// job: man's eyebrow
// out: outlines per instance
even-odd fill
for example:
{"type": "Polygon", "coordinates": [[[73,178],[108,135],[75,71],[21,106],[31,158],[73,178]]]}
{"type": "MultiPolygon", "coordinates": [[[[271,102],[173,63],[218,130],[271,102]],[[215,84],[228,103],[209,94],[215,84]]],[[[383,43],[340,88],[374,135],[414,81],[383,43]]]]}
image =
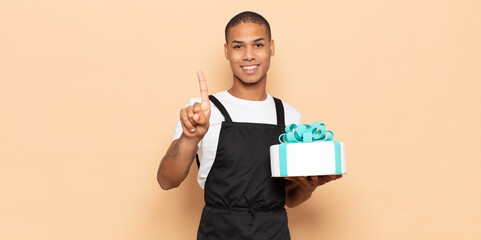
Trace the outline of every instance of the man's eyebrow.
{"type": "MultiPolygon", "coordinates": [[[[237,40],[233,40],[232,43],[244,44],[243,43],[245,42],[243,41],[237,40]]],[[[262,38],[258,38],[252,41],[252,42],[256,42],[265,40],[265,39],[261,37],[262,38]]]]}

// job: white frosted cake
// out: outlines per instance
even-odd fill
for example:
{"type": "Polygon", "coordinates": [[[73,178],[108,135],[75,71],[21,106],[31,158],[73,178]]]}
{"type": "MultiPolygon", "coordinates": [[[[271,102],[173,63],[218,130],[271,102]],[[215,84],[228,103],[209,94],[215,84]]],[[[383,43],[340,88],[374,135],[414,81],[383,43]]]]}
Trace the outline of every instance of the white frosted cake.
{"type": "Polygon", "coordinates": [[[274,145],[270,147],[271,168],[272,176],[275,177],[300,176],[331,175],[346,173],[345,146],[343,142],[337,141],[332,141],[334,135],[332,131],[326,130],[324,123],[315,122],[311,125],[305,124],[300,125],[292,124],[286,127],[286,133],[281,134],[279,137],[280,144],[274,145]]]}
{"type": "Polygon", "coordinates": [[[329,175],[346,173],[345,151],[345,147],[344,143],[337,141],[325,141],[321,142],[299,143],[286,143],[270,146],[271,166],[272,177],[301,176],[329,175]]]}

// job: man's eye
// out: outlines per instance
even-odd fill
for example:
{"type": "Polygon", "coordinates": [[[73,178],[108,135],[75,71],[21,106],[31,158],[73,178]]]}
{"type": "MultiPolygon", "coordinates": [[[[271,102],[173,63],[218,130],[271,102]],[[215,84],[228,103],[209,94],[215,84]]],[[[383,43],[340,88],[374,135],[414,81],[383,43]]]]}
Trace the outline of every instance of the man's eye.
{"type": "Polygon", "coordinates": [[[232,47],[235,49],[238,49],[242,47],[240,45],[236,45],[232,47]]]}
{"type": "Polygon", "coordinates": [[[256,47],[259,47],[257,48],[262,47],[265,45],[263,44],[259,44],[261,43],[257,44],[256,43],[256,47]]]}

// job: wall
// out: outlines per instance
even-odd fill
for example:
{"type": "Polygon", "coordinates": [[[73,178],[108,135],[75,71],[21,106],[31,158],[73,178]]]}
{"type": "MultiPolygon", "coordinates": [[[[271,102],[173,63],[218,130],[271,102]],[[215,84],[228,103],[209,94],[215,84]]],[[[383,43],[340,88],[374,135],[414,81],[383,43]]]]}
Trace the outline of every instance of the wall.
{"type": "Polygon", "coordinates": [[[479,1],[303,1],[295,3],[275,1],[92,1],[18,1],[0,2],[0,239],[194,239],[202,206],[202,191],[194,180],[197,169],[193,166],[190,175],[178,189],[163,192],[155,181],[157,167],[172,138],[179,111],[191,97],[199,97],[196,75],[197,69],[205,72],[211,94],[225,89],[231,85],[231,74],[223,53],[223,30],[228,20],[241,10],[252,10],[261,13],[270,21],[277,49],[268,78],[268,91],[300,109],[305,123],[321,120],[335,133],[335,138],[345,142],[347,150],[348,172],[342,179],[320,187],[309,201],[297,208],[288,210],[292,239],[472,239],[481,234],[480,150],[481,138],[481,5],[479,1]]]}

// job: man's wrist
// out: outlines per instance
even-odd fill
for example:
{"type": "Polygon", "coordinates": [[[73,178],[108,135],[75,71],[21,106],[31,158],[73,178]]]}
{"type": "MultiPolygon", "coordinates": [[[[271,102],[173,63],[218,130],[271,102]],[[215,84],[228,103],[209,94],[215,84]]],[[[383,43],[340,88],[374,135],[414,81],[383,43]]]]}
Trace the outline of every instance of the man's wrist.
{"type": "Polygon", "coordinates": [[[310,197],[316,188],[317,187],[311,188],[313,187],[303,187],[299,185],[299,189],[302,195],[304,195],[306,197],[310,197]]]}
{"type": "Polygon", "coordinates": [[[202,139],[202,138],[191,137],[187,137],[183,132],[179,138],[179,142],[180,141],[183,143],[194,146],[197,146],[198,144],[202,139]]]}

